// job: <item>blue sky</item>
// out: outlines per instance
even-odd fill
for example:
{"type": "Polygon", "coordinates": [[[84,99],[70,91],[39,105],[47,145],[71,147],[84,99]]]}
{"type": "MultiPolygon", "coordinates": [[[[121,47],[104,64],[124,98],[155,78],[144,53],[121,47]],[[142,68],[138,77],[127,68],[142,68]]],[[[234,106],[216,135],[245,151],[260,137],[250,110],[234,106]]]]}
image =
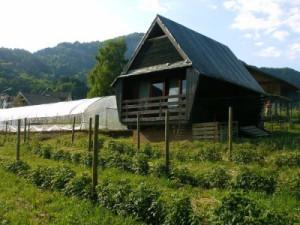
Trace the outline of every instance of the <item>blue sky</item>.
{"type": "Polygon", "coordinates": [[[165,16],[229,46],[238,57],[247,62],[258,66],[279,67],[290,67],[300,70],[300,0],[191,0],[187,1],[173,0],[113,0],[107,1],[99,0],[0,0],[0,46],[12,48],[23,48],[33,52],[42,48],[54,46],[58,43],[67,41],[72,42],[77,41],[84,42],[109,39],[117,36],[134,32],[146,32],[156,14],[160,14],[165,16]]]}

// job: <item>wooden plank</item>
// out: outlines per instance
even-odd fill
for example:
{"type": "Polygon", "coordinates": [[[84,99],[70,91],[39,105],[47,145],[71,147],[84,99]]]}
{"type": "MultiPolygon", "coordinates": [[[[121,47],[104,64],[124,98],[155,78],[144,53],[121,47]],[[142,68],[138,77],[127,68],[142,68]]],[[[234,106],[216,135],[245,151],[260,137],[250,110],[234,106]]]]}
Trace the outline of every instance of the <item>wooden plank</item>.
{"type": "Polygon", "coordinates": [[[135,104],[127,104],[123,105],[122,110],[123,108],[122,112],[125,109],[130,109],[147,108],[158,107],[156,108],[169,107],[173,107],[171,106],[178,107],[182,107],[186,105],[185,102],[186,101],[178,101],[174,102],[161,102],[153,103],[135,104]]]}
{"type": "Polygon", "coordinates": [[[74,117],[73,119],[72,130],[71,143],[73,144],[74,143],[75,133],[75,128],[76,118],[74,117]]]}
{"type": "Polygon", "coordinates": [[[137,128],[137,147],[139,151],[140,149],[140,113],[137,113],[137,117],[136,122],[137,120],[137,126],[136,124],[137,128]]]}
{"type": "Polygon", "coordinates": [[[204,123],[195,123],[193,124],[193,128],[196,127],[194,128],[199,127],[203,127],[214,126],[214,128],[217,124],[217,122],[208,122],[204,123]]]}
{"type": "MultiPolygon", "coordinates": [[[[154,110],[148,110],[140,111],[142,110],[137,111],[133,111],[127,112],[126,111],[122,112],[122,115],[123,117],[126,116],[134,115],[135,116],[139,113],[140,115],[155,114],[160,114],[161,112],[161,110],[160,109],[156,109],[154,110]]],[[[183,108],[172,108],[168,109],[170,112],[171,113],[184,113],[185,111],[185,109],[183,108]]]]}
{"type": "Polygon", "coordinates": [[[232,143],[233,131],[232,127],[233,129],[233,116],[232,107],[229,107],[228,112],[228,148],[229,160],[231,160],[232,150],[232,143]]]}
{"type": "Polygon", "coordinates": [[[92,146],[92,119],[90,116],[89,120],[89,124],[88,139],[88,150],[90,153],[92,146]]]}
{"type": "Polygon", "coordinates": [[[123,100],[122,104],[135,103],[146,102],[153,101],[166,100],[176,98],[174,99],[179,98],[183,98],[183,99],[187,96],[183,95],[173,95],[171,96],[165,96],[155,97],[151,97],[136,99],[127,100],[123,100]]]}
{"type": "Polygon", "coordinates": [[[170,164],[169,147],[169,114],[167,110],[165,113],[165,148],[166,170],[166,174],[169,174],[170,170],[170,164]]]}
{"type": "Polygon", "coordinates": [[[195,135],[211,135],[209,134],[214,135],[216,135],[217,134],[215,130],[209,130],[211,131],[206,131],[202,132],[201,130],[201,132],[193,131],[192,134],[195,135]]]}
{"type": "MultiPolygon", "coordinates": [[[[148,122],[163,121],[164,119],[164,117],[146,117],[148,118],[143,117],[139,119],[141,120],[139,121],[144,122],[148,122]]],[[[169,120],[185,120],[186,117],[184,116],[171,116],[170,115],[169,120]]],[[[123,122],[136,122],[136,118],[125,118],[124,117],[123,122]]]]}

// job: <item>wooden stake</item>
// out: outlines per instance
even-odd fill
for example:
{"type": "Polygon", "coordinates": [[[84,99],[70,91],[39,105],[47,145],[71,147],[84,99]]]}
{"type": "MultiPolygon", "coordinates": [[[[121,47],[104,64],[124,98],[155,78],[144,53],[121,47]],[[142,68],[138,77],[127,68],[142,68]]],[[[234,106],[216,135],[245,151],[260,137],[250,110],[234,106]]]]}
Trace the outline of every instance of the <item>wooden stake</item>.
{"type": "Polygon", "coordinates": [[[5,143],[7,139],[8,127],[8,121],[6,121],[5,124],[5,132],[4,143],[5,143]]]}
{"type": "Polygon", "coordinates": [[[141,114],[137,113],[137,126],[136,124],[137,128],[137,147],[139,151],[140,149],[140,115],[141,114]]]}
{"type": "Polygon", "coordinates": [[[74,116],[73,120],[72,129],[72,136],[71,140],[72,144],[74,143],[75,133],[75,125],[76,119],[74,116]]]}
{"type": "Polygon", "coordinates": [[[30,121],[28,121],[27,132],[27,141],[31,140],[30,139],[30,125],[31,127],[30,121]]]}
{"type": "Polygon", "coordinates": [[[17,136],[16,151],[16,160],[19,161],[20,157],[20,141],[21,125],[21,121],[22,120],[18,119],[17,124],[17,136]]]}
{"type": "Polygon", "coordinates": [[[95,117],[94,126],[93,149],[93,153],[92,170],[92,192],[94,196],[96,192],[96,190],[95,190],[98,183],[98,175],[97,171],[98,165],[98,150],[99,146],[98,139],[99,121],[99,115],[96,115],[95,117]]]}
{"type": "Polygon", "coordinates": [[[24,131],[23,132],[24,138],[23,142],[26,143],[27,129],[27,118],[25,118],[24,121],[24,131]]]}
{"type": "Polygon", "coordinates": [[[92,119],[90,116],[89,120],[89,124],[88,137],[88,150],[90,153],[92,146],[92,119]]]}
{"type": "Polygon", "coordinates": [[[168,110],[166,110],[165,115],[165,155],[166,163],[165,161],[166,165],[165,165],[166,167],[166,174],[168,175],[170,171],[170,166],[169,149],[169,114],[168,110]]]}
{"type": "Polygon", "coordinates": [[[233,120],[232,116],[233,118],[232,113],[232,107],[229,107],[228,116],[228,156],[229,160],[231,160],[232,148],[232,141],[233,131],[232,127],[233,123],[232,118],[233,120]]]}

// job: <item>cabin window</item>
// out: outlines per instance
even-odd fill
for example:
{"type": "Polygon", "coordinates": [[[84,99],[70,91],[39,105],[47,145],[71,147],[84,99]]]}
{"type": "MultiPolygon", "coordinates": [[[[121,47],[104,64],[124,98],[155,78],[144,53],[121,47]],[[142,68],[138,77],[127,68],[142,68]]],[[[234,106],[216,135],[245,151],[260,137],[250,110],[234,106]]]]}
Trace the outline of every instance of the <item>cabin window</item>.
{"type": "Polygon", "coordinates": [[[151,97],[159,97],[164,95],[164,82],[155,82],[151,84],[151,97]]]}
{"type": "Polygon", "coordinates": [[[149,83],[146,81],[142,81],[139,86],[139,98],[148,98],[149,96],[149,83]]]}
{"type": "Polygon", "coordinates": [[[168,95],[170,96],[179,95],[180,93],[180,84],[178,79],[171,79],[169,82],[169,88],[168,95]]]}

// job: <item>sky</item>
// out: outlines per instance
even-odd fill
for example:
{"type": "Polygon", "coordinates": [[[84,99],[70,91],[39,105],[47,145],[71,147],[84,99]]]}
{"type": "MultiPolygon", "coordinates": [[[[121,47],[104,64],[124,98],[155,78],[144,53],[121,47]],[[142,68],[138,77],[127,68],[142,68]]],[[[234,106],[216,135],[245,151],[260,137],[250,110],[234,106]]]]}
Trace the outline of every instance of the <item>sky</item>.
{"type": "Polygon", "coordinates": [[[34,52],[40,49],[54,46],[61,42],[73,42],[78,41],[82,42],[99,41],[134,32],[146,32],[156,15],[160,14],[227,45],[235,53],[237,57],[249,63],[257,66],[278,67],[291,67],[300,71],[300,0],[169,0],[0,0],[0,47],[25,49],[34,52]]]}

